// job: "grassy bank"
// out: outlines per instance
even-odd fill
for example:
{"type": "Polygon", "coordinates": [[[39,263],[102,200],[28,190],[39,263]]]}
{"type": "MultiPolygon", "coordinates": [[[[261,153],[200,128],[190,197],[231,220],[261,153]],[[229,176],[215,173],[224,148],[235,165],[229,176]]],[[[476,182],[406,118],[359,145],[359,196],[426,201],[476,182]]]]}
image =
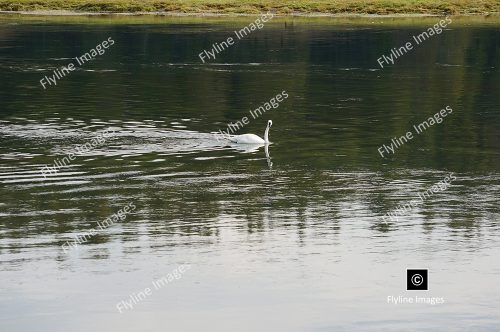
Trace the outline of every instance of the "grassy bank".
{"type": "Polygon", "coordinates": [[[125,13],[148,12],[205,13],[218,14],[230,13],[245,14],[251,14],[268,11],[280,14],[377,14],[381,15],[400,14],[453,15],[467,15],[474,14],[479,15],[496,14],[500,12],[500,5],[498,0],[260,0],[126,0],[0,0],[0,10],[7,11],[34,11],[65,10],[81,12],[116,12],[125,13]]]}

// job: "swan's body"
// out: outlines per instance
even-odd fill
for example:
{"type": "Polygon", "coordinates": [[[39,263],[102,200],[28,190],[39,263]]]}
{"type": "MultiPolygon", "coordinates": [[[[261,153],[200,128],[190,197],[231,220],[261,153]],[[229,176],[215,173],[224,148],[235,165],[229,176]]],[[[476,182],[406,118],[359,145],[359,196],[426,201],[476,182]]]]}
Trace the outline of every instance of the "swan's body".
{"type": "Polygon", "coordinates": [[[265,144],[266,142],[265,140],[254,134],[242,134],[244,135],[239,135],[231,137],[230,140],[235,143],[244,144],[265,144]]]}
{"type": "Polygon", "coordinates": [[[263,139],[258,136],[254,134],[250,134],[236,135],[230,138],[230,141],[235,143],[242,144],[269,144],[269,130],[272,125],[272,120],[269,120],[264,134],[264,139],[263,139]]]}

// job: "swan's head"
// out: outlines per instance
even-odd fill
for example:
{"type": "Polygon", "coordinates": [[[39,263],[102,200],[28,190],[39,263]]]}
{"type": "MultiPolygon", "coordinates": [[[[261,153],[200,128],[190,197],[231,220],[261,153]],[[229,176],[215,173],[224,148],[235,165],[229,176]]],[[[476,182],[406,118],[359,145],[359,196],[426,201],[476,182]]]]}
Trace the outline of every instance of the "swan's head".
{"type": "Polygon", "coordinates": [[[269,143],[269,139],[268,136],[270,128],[272,125],[272,120],[268,120],[267,126],[264,134],[264,140],[267,145],[269,143]]]}

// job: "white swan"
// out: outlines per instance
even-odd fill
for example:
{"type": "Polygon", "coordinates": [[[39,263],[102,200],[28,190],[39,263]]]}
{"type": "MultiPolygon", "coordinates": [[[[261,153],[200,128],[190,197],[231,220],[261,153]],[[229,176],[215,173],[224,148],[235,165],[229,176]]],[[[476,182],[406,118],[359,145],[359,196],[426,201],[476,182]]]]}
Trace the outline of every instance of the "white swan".
{"type": "Polygon", "coordinates": [[[229,140],[234,143],[243,144],[269,144],[269,130],[272,125],[272,120],[268,120],[267,126],[265,130],[264,136],[264,140],[258,136],[254,134],[245,134],[232,136],[229,140]]]}

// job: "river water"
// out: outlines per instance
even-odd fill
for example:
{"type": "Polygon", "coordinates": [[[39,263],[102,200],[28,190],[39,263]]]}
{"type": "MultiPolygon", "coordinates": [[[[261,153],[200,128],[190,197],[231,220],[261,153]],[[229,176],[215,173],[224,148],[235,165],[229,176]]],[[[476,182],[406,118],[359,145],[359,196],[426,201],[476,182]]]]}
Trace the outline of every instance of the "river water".
{"type": "Polygon", "coordinates": [[[198,55],[253,22],[256,18],[58,18],[1,16],[0,29],[0,331],[272,331],[342,331],[459,330],[494,331],[500,326],[500,257],[499,192],[500,188],[499,21],[493,18],[456,18],[444,29],[382,69],[376,60],[438,22],[440,18],[274,19],[203,64],[198,55]],[[229,143],[212,134],[247,116],[250,120],[235,134],[254,133],[262,137],[268,119],[272,119],[269,146],[242,146],[229,143]],[[406,269],[428,269],[428,291],[407,291],[406,269]],[[79,66],[75,59],[110,38],[115,42],[94,59],[79,66]],[[40,80],[72,62],[76,69],[43,89],[40,80]],[[289,96],[254,119],[249,113],[284,91],[289,96]],[[387,297],[406,298],[425,297],[434,303],[395,303],[387,297]],[[409,132],[414,136],[397,146],[391,140],[409,132]],[[413,128],[427,120],[428,127],[418,135],[413,128]],[[169,281],[161,288],[153,285],[165,275],[169,281]]]}

